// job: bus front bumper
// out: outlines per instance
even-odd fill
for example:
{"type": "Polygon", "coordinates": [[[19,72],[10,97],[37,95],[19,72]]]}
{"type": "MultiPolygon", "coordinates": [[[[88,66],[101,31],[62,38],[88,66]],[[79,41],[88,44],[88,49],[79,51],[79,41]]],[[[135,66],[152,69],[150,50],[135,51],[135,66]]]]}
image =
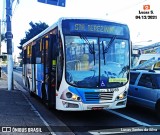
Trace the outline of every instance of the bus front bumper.
{"type": "Polygon", "coordinates": [[[101,103],[97,104],[85,104],[81,102],[74,102],[70,101],[62,100],[56,104],[56,109],[60,110],[69,111],[80,111],[91,110],[95,110],[110,109],[117,109],[126,107],[126,105],[127,99],[123,99],[125,100],[120,100],[112,102],[101,103]]]}

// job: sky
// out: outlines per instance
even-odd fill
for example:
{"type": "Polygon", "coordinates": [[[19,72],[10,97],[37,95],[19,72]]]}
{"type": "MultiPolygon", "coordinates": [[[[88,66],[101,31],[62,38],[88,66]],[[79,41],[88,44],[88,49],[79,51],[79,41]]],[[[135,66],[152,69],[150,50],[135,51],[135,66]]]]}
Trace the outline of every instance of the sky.
{"type": "MultiPolygon", "coordinates": [[[[113,20],[117,22],[121,22],[126,24],[129,26],[131,37],[132,42],[136,44],[149,44],[157,42],[160,42],[160,37],[159,39],[160,31],[160,0],[66,0],[66,7],[61,7],[40,3],[35,0],[19,0],[19,4],[16,4],[17,0],[14,0],[13,5],[12,27],[13,39],[14,51],[13,55],[18,55],[20,51],[16,46],[19,46],[20,40],[25,37],[25,32],[30,29],[29,22],[33,22],[35,23],[40,22],[44,22],[50,26],[54,23],[61,17],[85,17],[102,19],[109,20],[113,20]],[[142,19],[143,17],[148,16],[154,16],[158,19],[142,19]],[[150,6],[150,10],[144,10],[144,5],[150,6]],[[139,14],[139,12],[149,12],[149,14],[139,14]],[[137,19],[135,17],[140,15],[141,19],[137,19]],[[152,42],[146,42],[150,40],[152,42]]],[[[4,11],[2,7],[5,0],[0,0],[0,19],[2,19],[3,13],[4,11]]],[[[2,48],[5,52],[6,45],[2,45],[2,48]]]]}

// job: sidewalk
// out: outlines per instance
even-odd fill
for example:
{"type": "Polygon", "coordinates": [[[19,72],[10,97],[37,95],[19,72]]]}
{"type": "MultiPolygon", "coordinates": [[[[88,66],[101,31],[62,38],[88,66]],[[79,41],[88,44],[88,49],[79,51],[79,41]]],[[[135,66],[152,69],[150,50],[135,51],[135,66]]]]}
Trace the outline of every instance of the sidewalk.
{"type": "Polygon", "coordinates": [[[7,76],[3,74],[5,73],[2,72],[0,80],[0,90],[3,90],[1,89],[6,90],[7,90],[7,76]]]}
{"type": "Polygon", "coordinates": [[[38,129],[37,126],[41,127],[45,125],[33,109],[27,100],[25,96],[22,91],[16,89],[15,85],[14,88],[14,90],[10,91],[8,91],[7,86],[7,77],[3,72],[2,75],[0,79],[0,135],[9,135],[30,134],[44,134],[49,135],[49,132],[47,132],[41,133],[40,129],[40,128],[38,129]],[[36,133],[32,133],[30,130],[32,127],[35,128],[40,131],[40,132],[36,133]],[[29,130],[30,132],[30,133],[28,132],[29,130]],[[26,127],[31,127],[29,128],[26,127]],[[38,122],[38,126],[37,124],[38,122]]]}

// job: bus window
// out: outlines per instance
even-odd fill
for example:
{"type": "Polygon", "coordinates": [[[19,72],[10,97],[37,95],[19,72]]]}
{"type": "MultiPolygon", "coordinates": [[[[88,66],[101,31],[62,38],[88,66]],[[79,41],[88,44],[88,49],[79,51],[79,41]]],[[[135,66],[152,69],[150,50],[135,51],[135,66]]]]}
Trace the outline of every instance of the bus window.
{"type": "Polygon", "coordinates": [[[41,49],[40,42],[38,41],[35,46],[36,46],[35,56],[36,58],[36,64],[40,64],[41,62],[41,49]]]}
{"type": "Polygon", "coordinates": [[[23,51],[23,64],[26,64],[27,62],[27,50],[25,48],[23,51]]]}
{"type": "MultiPolygon", "coordinates": [[[[60,84],[62,80],[63,68],[63,54],[62,43],[61,39],[59,39],[59,43],[58,46],[59,44],[58,49],[59,47],[58,51],[59,49],[57,60],[57,90],[59,90],[60,84]]],[[[54,47],[53,49],[55,49],[54,47]]]]}
{"type": "Polygon", "coordinates": [[[31,45],[27,46],[27,63],[30,64],[31,62],[31,45]]]}
{"type": "Polygon", "coordinates": [[[46,65],[48,67],[50,62],[48,56],[48,51],[49,43],[48,38],[44,40],[46,41],[44,42],[45,44],[44,45],[45,53],[44,51],[45,55],[45,59],[46,65]]]}
{"type": "MultiPolygon", "coordinates": [[[[31,63],[34,64],[35,64],[36,61],[35,58],[36,60],[35,53],[32,53],[31,59],[31,63]]],[[[33,45],[32,48],[32,52],[35,52],[35,47],[37,46],[33,45]]]]}

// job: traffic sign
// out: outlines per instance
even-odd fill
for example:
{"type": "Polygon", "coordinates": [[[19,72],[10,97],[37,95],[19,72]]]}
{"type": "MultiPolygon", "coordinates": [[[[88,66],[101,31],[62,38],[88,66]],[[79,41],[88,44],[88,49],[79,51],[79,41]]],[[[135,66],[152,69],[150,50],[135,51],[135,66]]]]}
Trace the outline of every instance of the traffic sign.
{"type": "Polygon", "coordinates": [[[13,34],[10,32],[6,32],[5,34],[5,38],[8,39],[12,39],[13,38],[13,34]]]}
{"type": "Polygon", "coordinates": [[[54,5],[59,6],[65,7],[65,1],[67,0],[37,0],[37,1],[42,3],[54,5]]]}

